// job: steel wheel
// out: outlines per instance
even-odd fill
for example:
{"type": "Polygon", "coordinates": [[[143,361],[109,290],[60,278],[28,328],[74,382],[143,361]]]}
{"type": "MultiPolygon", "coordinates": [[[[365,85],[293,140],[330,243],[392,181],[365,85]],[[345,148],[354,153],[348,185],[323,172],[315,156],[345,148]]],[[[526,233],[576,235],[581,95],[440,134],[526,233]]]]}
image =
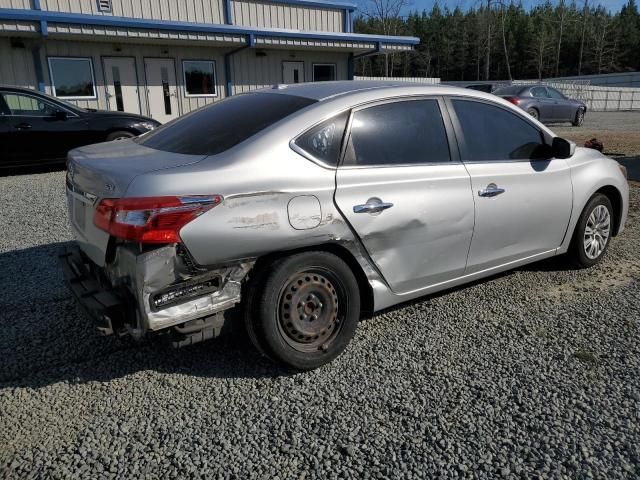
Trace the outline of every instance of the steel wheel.
{"type": "Polygon", "coordinates": [[[597,205],[590,214],[587,221],[584,233],[584,237],[583,241],[584,251],[587,257],[592,260],[597,259],[604,251],[610,236],[611,217],[608,209],[603,205],[597,205]]]}
{"type": "Polygon", "coordinates": [[[293,348],[302,352],[309,352],[321,350],[327,350],[331,343],[339,334],[341,327],[341,320],[339,316],[339,297],[336,288],[341,289],[338,281],[328,272],[319,268],[295,274],[288,280],[280,295],[278,316],[279,320],[279,330],[286,342],[293,348]]]}

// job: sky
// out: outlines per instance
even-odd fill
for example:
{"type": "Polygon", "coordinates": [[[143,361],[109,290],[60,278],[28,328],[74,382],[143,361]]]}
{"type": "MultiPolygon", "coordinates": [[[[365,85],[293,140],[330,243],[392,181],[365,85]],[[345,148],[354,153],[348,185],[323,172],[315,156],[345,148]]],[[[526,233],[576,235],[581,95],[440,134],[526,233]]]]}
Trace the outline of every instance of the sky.
{"type": "MultiPolygon", "coordinates": [[[[409,0],[410,4],[402,13],[404,15],[416,10],[420,11],[425,10],[430,11],[436,0],[409,0]]],[[[451,9],[459,6],[464,10],[478,5],[481,0],[437,0],[441,7],[446,5],[451,9]]],[[[613,12],[618,12],[626,0],[589,0],[589,4],[599,4],[613,12]]],[[[543,0],[521,0],[525,8],[529,8],[545,1],[543,0]]],[[[369,0],[356,0],[360,10],[364,8],[369,0]]],[[[584,0],[575,0],[578,5],[582,5],[584,0]]],[[[552,0],[552,3],[556,4],[558,0],[552,0]]],[[[566,0],[568,4],[572,0],[566,0]]]]}

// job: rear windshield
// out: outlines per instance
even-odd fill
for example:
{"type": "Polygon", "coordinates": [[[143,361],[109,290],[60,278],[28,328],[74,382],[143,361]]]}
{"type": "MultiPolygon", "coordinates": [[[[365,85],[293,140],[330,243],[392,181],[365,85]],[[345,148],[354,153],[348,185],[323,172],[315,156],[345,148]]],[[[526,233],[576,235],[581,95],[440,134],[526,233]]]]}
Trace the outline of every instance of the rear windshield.
{"type": "Polygon", "coordinates": [[[521,86],[508,86],[510,87],[505,87],[499,88],[492,92],[495,95],[501,96],[502,95],[517,95],[525,88],[521,86]]]}
{"type": "Polygon", "coordinates": [[[284,94],[260,93],[251,93],[231,97],[188,114],[137,139],[140,144],[154,149],[182,154],[205,155],[214,155],[225,151],[291,114],[316,102],[316,100],[284,94]]]}

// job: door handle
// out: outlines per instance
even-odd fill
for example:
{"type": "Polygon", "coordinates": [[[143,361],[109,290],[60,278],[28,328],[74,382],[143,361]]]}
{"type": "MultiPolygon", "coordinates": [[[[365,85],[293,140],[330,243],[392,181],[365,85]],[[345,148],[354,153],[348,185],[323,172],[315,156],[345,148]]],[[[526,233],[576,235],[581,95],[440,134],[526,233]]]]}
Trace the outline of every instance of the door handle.
{"type": "Polygon", "coordinates": [[[15,128],[19,130],[27,130],[32,128],[32,125],[27,123],[23,123],[25,122],[15,125],[15,128]]]}
{"type": "Polygon", "coordinates": [[[482,197],[494,197],[501,194],[505,192],[505,188],[499,188],[496,184],[492,183],[485,188],[486,189],[480,190],[478,191],[478,195],[482,197]]]}
{"type": "Polygon", "coordinates": [[[365,204],[355,205],[353,208],[354,213],[365,213],[376,214],[393,207],[393,203],[383,202],[377,198],[371,198],[365,204]]]}

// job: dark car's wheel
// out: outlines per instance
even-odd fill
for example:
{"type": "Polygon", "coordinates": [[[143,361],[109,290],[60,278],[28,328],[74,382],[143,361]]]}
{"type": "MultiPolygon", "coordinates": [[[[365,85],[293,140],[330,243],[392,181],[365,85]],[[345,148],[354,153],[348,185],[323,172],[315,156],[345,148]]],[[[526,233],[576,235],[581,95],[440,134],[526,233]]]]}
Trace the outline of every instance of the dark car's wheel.
{"type": "Polygon", "coordinates": [[[585,112],[583,108],[579,108],[576,112],[575,116],[573,120],[572,125],[578,127],[582,125],[584,121],[585,112]]]}
{"type": "Polygon", "coordinates": [[[604,194],[595,194],[590,200],[582,212],[575,229],[569,251],[569,255],[574,265],[580,268],[585,268],[590,267],[598,263],[604,255],[609,245],[610,238],[613,230],[613,211],[611,202],[604,194]]]}
{"type": "Polygon", "coordinates": [[[306,252],[278,260],[264,269],[255,276],[249,289],[245,312],[245,323],[249,336],[256,347],[270,358],[299,370],[311,370],[329,362],[342,353],[354,335],[360,315],[360,295],[356,278],[347,264],[337,256],[326,252],[306,252]]]}
{"type": "Polygon", "coordinates": [[[539,111],[535,108],[531,107],[527,109],[527,113],[537,120],[539,120],[539,111]]]}
{"type": "Polygon", "coordinates": [[[110,133],[107,137],[105,141],[121,140],[134,137],[135,135],[130,132],[126,131],[118,131],[110,133]]]}

